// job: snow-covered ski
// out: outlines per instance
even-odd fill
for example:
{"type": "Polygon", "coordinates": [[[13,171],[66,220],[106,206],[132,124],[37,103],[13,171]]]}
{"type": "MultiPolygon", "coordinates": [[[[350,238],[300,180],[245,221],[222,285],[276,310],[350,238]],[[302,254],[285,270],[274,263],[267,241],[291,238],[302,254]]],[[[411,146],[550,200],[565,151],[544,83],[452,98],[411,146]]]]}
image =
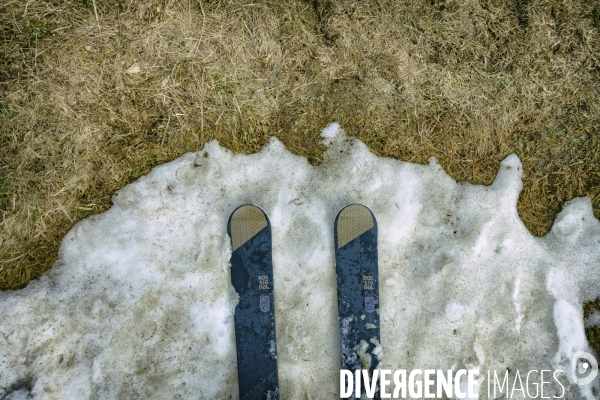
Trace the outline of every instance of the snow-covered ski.
{"type": "Polygon", "coordinates": [[[243,205],[235,210],[230,216],[227,230],[232,242],[231,273],[232,284],[239,296],[239,302],[235,310],[235,330],[240,400],[279,400],[274,305],[271,228],[267,215],[258,207],[251,205],[243,205]]]}
{"type": "MultiPolygon", "coordinates": [[[[341,343],[342,369],[350,370],[354,376],[356,370],[368,370],[370,378],[381,361],[379,303],[377,237],[377,224],[374,215],[367,207],[357,204],[351,204],[342,209],[336,217],[334,228],[339,322],[341,343]]],[[[351,399],[360,398],[353,389],[351,399]]],[[[380,399],[379,387],[373,398],[380,399]]],[[[364,394],[364,381],[361,385],[364,394]]]]}

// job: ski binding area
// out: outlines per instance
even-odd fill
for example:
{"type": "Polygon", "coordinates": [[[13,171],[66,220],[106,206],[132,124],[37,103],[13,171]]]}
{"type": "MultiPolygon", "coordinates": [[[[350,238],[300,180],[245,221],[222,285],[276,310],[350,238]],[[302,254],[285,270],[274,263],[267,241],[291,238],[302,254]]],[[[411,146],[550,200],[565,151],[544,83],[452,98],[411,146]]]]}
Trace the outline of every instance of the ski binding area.
{"type": "Polygon", "coordinates": [[[239,398],[234,309],[243,300],[232,284],[233,242],[227,231],[228,218],[241,204],[257,204],[267,215],[271,233],[272,278],[266,285],[276,294],[261,303],[266,315],[274,311],[279,395],[280,399],[339,399],[342,362],[336,270],[336,214],[349,204],[365,204],[376,218],[379,298],[368,303],[378,311],[380,342],[364,353],[391,382],[388,393],[395,390],[394,377],[405,371],[408,397],[418,397],[409,379],[423,383],[421,397],[425,397],[426,378],[437,382],[426,390],[436,393],[438,372],[460,378],[452,382],[454,395],[468,393],[469,373],[476,384],[470,389],[480,398],[534,398],[534,384],[545,380],[544,396],[571,399],[598,399],[599,378],[585,384],[570,372],[587,363],[571,363],[585,352],[595,355],[585,338],[585,326],[600,324],[600,314],[583,319],[582,305],[600,295],[600,227],[587,198],[577,198],[565,204],[548,236],[533,238],[519,218],[515,207],[522,187],[520,162],[514,154],[503,160],[492,186],[477,186],[452,180],[433,159],[425,166],[374,156],[361,141],[348,139],[335,123],[321,133],[328,148],[321,166],[311,166],[306,159],[286,151],[282,143],[273,138],[258,154],[237,155],[211,141],[205,148],[158,167],[114,195],[112,209],[77,223],[63,239],[58,262],[45,274],[22,290],[0,292],[0,399],[88,399],[171,398],[198,399],[239,398]],[[509,382],[496,395],[487,388],[494,375],[509,382]],[[541,379],[539,371],[552,371],[541,379]]]}

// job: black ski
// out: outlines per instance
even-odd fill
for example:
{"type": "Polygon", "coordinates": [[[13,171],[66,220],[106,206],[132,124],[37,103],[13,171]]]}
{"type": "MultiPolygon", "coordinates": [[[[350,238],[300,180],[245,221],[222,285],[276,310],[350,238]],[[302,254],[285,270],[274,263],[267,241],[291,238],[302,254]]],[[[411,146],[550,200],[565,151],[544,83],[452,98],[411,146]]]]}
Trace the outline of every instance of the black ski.
{"type": "MultiPolygon", "coordinates": [[[[381,360],[379,304],[377,236],[377,224],[374,215],[367,207],[357,204],[352,204],[342,209],[336,217],[334,227],[338,304],[338,318],[340,330],[342,361],[342,369],[351,370],[356,382],[355,370],[368,370],[370,379],[375,369],[379,367],[381,360]]],[[[378,385],[374,397],[375,400],[381,398],[378,385]]],[[[353,388],[350,399],[360,398],[353,388]]],[[[361,380],[361,392],[365,393],[365,381],[361,380]]]]}
{"type": "Polygon", "coordinates": [[[235,330],[240,400],[279,400],[275,324],[271,232],[270,222],[266,214],[258,207],[251,205],[243,205],[235,210],[229,218],[227,231],[232,241],[231,274],[232,283],[239,296],[239,302],[235,310],[235,330]]]}

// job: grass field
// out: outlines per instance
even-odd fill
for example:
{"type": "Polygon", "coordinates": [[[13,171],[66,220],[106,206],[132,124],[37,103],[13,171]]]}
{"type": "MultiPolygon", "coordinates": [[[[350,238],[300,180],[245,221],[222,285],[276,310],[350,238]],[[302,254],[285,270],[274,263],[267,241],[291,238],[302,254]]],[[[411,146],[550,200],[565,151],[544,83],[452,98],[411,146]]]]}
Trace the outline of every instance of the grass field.
{"type": "Polygon", "coordinates": [[[112,194],[156,166],[201,147],[212,138],[236,152],[250,153],[259,150],[270,136],[277,136],[289,150],[319,164],[324,150],[318,132],[329,123],[337,120],[347,133],[364,141],[375,154],[422,164],[433,155],[454,179],[487,185],[494,179],[500,160],[515,152],[524,164],[524,188],[517,210],[533,235],[545,235],[565,200],[584,195],[591,197],[596,215],[600,217],[600,1],[555,0],[374,1],[231,1],[7,0],[0,8],[0,289],[21,288],[53,265],[63,236],[77,221],[110,208],[112,194]]]}

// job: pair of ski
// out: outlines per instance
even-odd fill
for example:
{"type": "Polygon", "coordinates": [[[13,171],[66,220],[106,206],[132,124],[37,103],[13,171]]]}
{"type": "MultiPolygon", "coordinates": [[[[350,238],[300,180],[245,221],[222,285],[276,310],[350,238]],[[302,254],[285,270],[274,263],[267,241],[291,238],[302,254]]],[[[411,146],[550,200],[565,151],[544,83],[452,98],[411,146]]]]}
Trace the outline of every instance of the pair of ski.
{"type": "MultiPolygon", "coordinates": [[[[239,302],[235,310],[235,330],[240,400],[279,399],[277,364],[271,235],[271,227],[267,215],[258,207],[246,204],[236,209],[230,216],[227,229],[232,242],[231,273],[232,284],[239,296],[239,302]]],[[[365,206],[353,204],[342,209],[336,217],[334,229],[338,303],[338,316],[341,344],[341,369],[353,371],[368,370],[370,378],[381,360],[380,338],[377,245],[377,225],[373,213],[365,206]]],[[[356,399],[354,388],[350,399],[356,399]]],[[[375,399],[379,399],[379,392],[375,392],[375,399]]]]}

